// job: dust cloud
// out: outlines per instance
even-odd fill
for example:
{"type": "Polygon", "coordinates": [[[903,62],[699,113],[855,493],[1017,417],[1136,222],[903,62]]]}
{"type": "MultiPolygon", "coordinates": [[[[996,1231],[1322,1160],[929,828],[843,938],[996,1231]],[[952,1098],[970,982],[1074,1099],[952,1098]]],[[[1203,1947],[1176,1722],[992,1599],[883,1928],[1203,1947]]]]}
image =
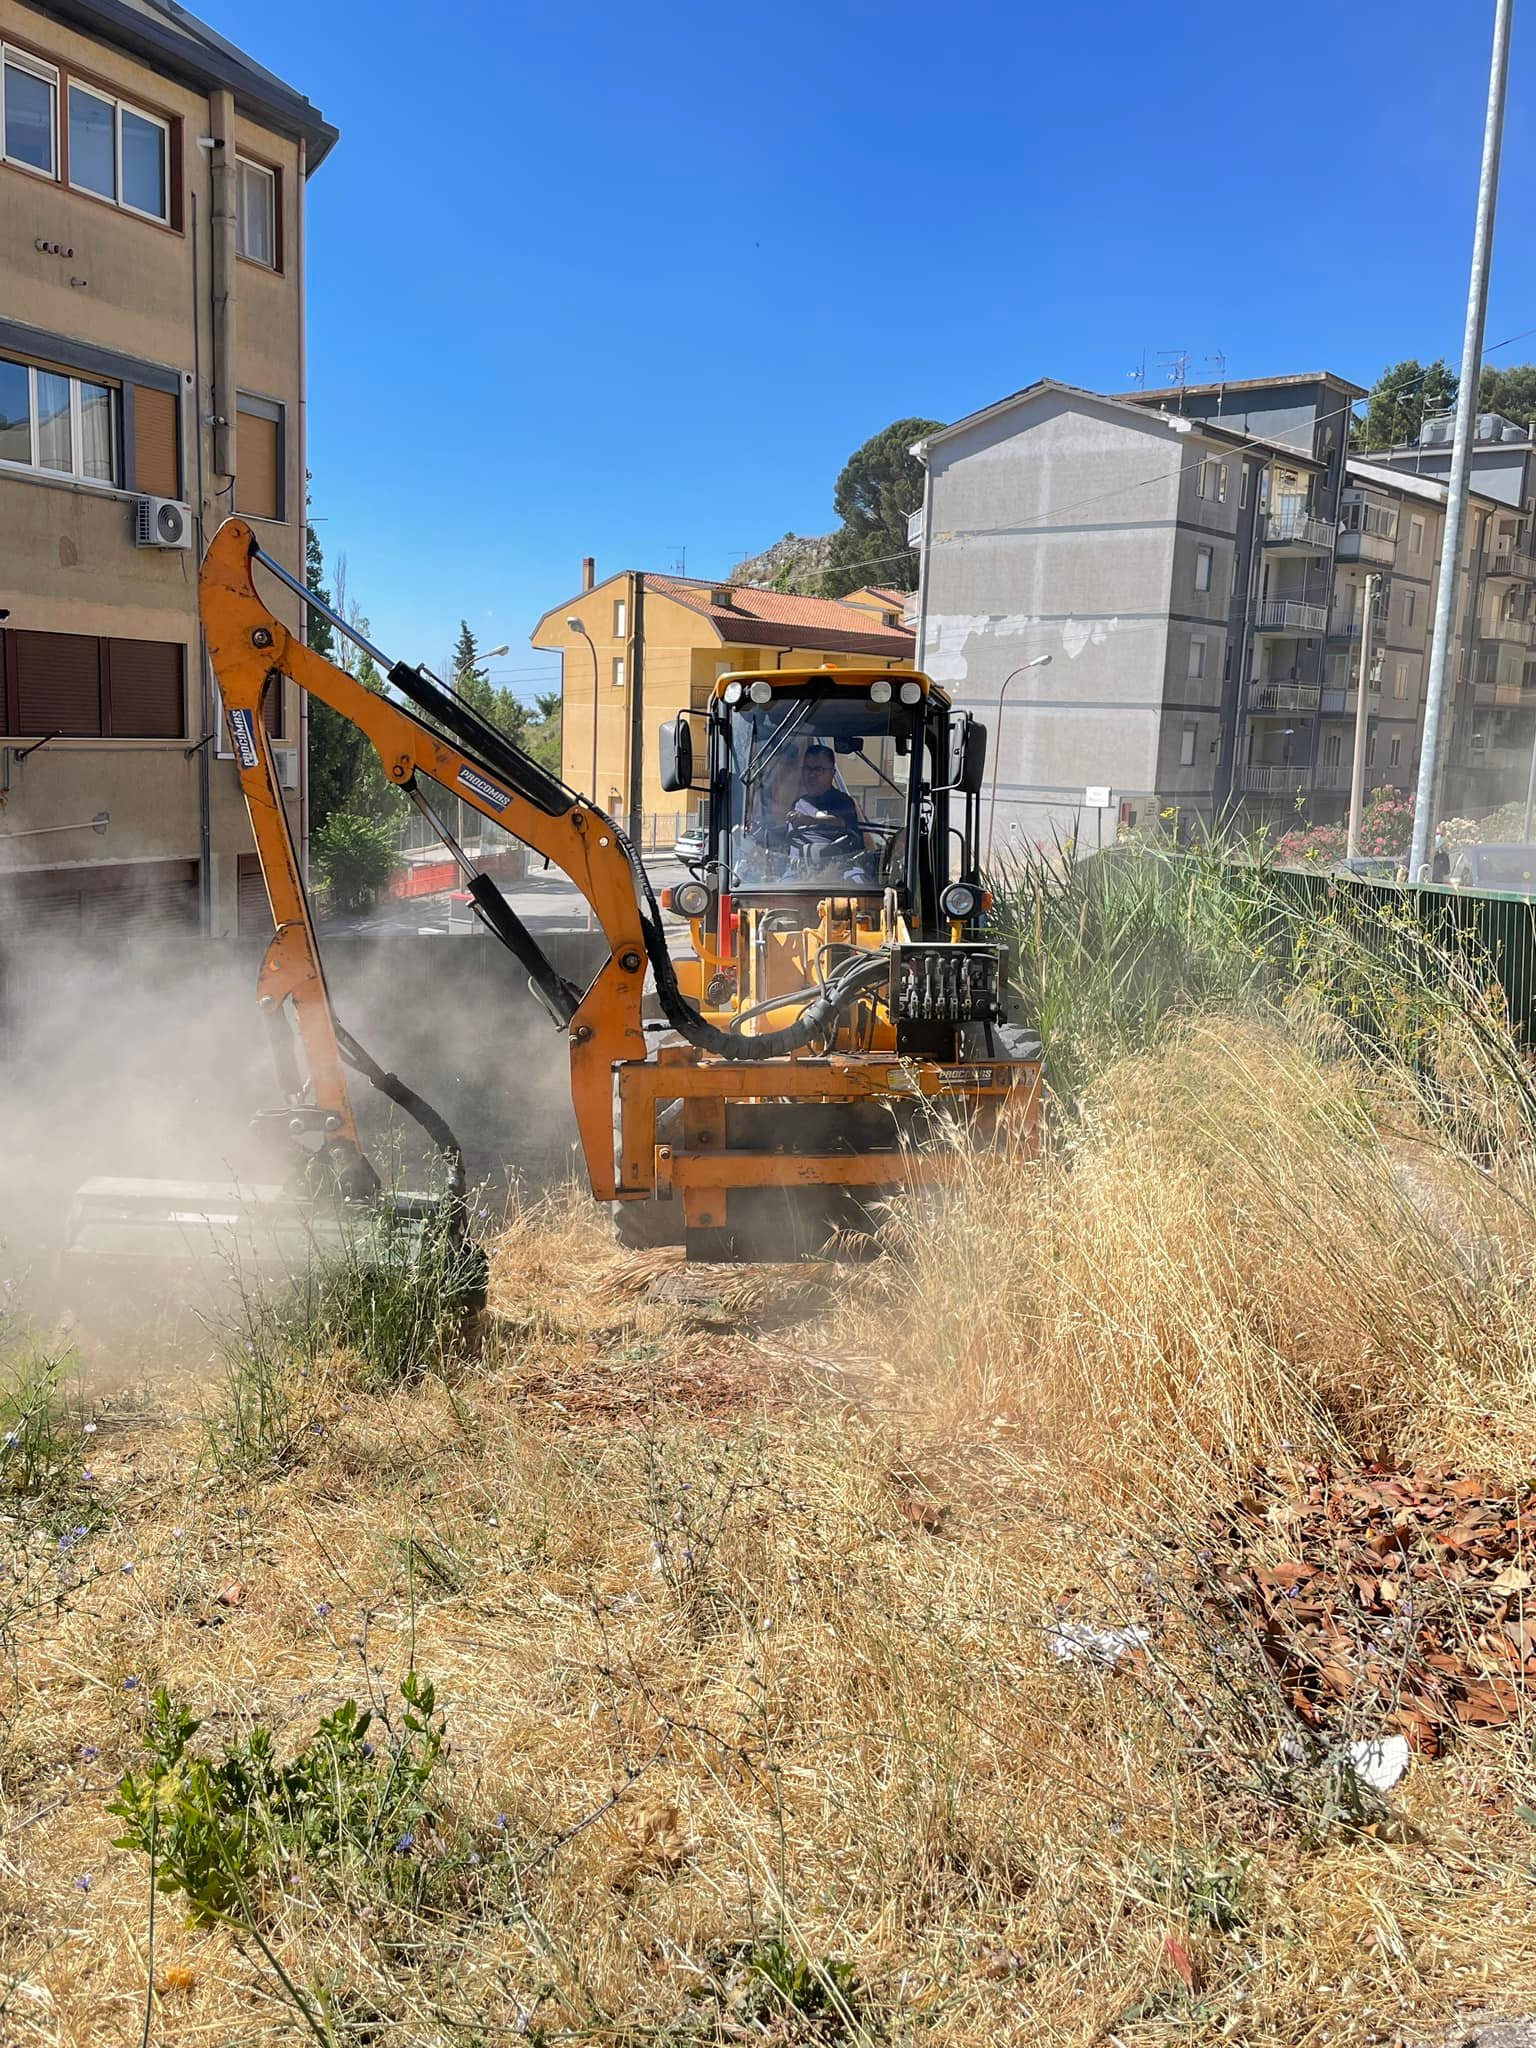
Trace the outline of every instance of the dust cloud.
{"type": "MultiPolygon", "coordinates": [[[[174,939],[79,947],[38,935],[0,943],[0,1327],[26,1324],[73,1343],[93,1378],[127,1378],[159,1368],[197,1369],[215,1349],[208,1320],[227,1308],[232,1275],[215,1260],[146,1268],[65,1254],[70,1203],[81,1182],[103,1176],[274,1185],[289,1176],[292,1154],[251,1127],[255,1113],[281,1105],[265,1022],[255,1006],[258,944],[174,939]]],[[[514,1185],[535,1192],[571,1174],[574,1138],[565,1039],[528,995],[520,969],[491,942],[406,935],[329,942],[325,962],[337,1016],[384,1068],[396,1072],[440,1111],[463,1143],[471,1185],[483,1185],[493,1219],[514,1185]]],[[[433,1150],[420,1131],[357,1076],[348,1075],[364,1143],[385,1178],[422,1188],[433,1183],[433,1150]]]]}

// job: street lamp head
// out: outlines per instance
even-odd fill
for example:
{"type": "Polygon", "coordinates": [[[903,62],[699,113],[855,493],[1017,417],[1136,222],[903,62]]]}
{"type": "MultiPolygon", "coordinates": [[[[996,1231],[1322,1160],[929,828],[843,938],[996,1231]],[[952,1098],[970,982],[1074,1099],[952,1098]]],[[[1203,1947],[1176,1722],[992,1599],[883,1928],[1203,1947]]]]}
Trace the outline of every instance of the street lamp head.
{"type": "Polygon", "coordinates": [[[509,644],[504,644],[496,648],[486,650],[480,658],[485,661],[508,655],[510,650],[509,644]]]}
{"type": "Polygon", "coordinates": [[[1047,652],[1034,658],[1023,666],[1030,669],[1042,667],[1051,663],[1053,658],[1051,653],[1047,652]]]}
{"type": "Polygon", "coordinates": [[[583,622],[578,615],[568,615],[566,622],[568,629],[578,634],[585,636],[586,630],[583,622]]]}

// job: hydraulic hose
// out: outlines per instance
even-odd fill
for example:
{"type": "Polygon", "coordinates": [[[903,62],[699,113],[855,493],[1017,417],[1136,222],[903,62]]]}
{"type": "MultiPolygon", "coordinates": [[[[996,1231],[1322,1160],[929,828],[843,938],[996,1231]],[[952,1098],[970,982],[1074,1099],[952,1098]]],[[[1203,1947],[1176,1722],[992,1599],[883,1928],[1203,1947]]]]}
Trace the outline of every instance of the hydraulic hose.
{"type": "Polygon", "coordinates": [[[717,1027],[699,1013],[680,990],[668,949],[660,909],[644,866],[629,839],[615,829],[615,836],[629,863],[635,884],[646,949],[655,977],[658,1000],[668,1023],[696,1048],[728,1060],[741,1061],[783,1056],[801,1049],[828,1030],[870,984],[888,977],[889,964],[883,952],[862,954],[831,979],[804,1008],[793,1024],[771,1033],[749,1037],[717,1027]]]}

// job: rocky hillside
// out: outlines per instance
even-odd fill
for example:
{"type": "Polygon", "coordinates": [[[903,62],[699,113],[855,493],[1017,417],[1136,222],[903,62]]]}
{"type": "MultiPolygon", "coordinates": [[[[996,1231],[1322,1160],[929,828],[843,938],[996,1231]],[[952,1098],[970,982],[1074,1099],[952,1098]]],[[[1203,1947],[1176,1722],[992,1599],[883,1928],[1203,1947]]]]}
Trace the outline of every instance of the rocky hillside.
{"type": "Polygon", "coordinates": [[[740,563],[729,573],[732,584],[814,593],[815,580],[827,568],[832,536],[798,536],[790,532],[763,552],[740,563]]]}

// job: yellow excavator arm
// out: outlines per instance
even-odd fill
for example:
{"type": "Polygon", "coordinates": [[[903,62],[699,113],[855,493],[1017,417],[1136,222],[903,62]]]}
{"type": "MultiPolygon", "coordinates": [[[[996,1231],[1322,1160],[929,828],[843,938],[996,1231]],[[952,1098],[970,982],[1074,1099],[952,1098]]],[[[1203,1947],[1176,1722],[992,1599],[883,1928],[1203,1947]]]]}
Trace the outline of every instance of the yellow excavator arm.
{"type": "MultiPolygon", "coordinates": [[[[403,664],[384,664],[390,683],[454,732],[448,737],[404,705],[373,691],[310,647],[275,616],[256,590],[252,571],[259,562],[313,605],[315,599],[260,548],[249,524],[235,517],[222,524],[206,551],[200,577],[200,611],[276,927],[259,975],[258,1002],[271,1023],[288,1106],[282,1113],[294,1137],[313,1132],[347,1192],[371,1192],[371,1169],[362,1155],[345,1069],[351,1063],[398,1101],[410,1094],[378,1071],[338,1024],[330,1002],[310,907],[262,713],[265,692],[284,676],[358,727],[374,747],[389,779],[431,819],[461,864],[480,912],[529,969],[531,981],[569,1035],[573,1107],[594,1196],[607,1201],[617,1197],[612,1123],[614,1064],[645,1059],[641,1004],[649,954],[645,912],[630,851],[610,819],[553,777],[432,678],[403,664]],[[417,783],[428,777],[565,871],[589,904],[609,946],[609,956],[583,993],[560,981],[491,881],[475,873],[417,783]],[[296,1073],[284,1012],[290,1004],[309,1068],[307,1090],[296,1073]]],[[[322,607],[343,633],[347,623],[322,607]]]]}

